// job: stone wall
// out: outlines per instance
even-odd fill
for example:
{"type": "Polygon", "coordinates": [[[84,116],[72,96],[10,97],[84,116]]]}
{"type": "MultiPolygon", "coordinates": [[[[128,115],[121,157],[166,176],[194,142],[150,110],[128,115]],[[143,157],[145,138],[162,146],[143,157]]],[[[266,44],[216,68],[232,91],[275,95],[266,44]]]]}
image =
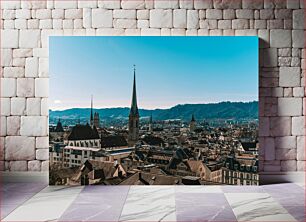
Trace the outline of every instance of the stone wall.
{"type": "Polygon", "coordinates": [[[13,1],[1,1],[1,132],[0,139],[1,151],[0,155],[1,169],[15,171],[48,171],[48,36],[53,35],[195,35],[225,36],[234,35],[258,35],[260,39],[260,119],[261,171],[300,171],[305,170],[305,157],[304,153],[305,139],[305,65],[304,35],[305,28],[304,21],[304,0],[164,0],[105,0],[79,1],[73,0],[57,1],[13,1]]]}

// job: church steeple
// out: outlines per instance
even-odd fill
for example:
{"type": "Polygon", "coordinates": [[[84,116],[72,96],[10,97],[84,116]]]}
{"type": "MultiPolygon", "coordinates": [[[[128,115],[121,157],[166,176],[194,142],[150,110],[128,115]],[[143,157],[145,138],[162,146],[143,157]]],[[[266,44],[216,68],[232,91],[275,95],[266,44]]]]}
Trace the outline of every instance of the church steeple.
{"type": "Polygon", "coordinates": [[[133,86],[132,101],[131,107],[130,114],[137,115],[139,114],[138,109],[137,102],[136,87],[136,73],[135,64],[134,67],[134,77],[133,86]]]}
{"type": "Polygon", "coordinates": [[[133,83],[132,102],[131,107],[129,115],[129,123],[128,127],[129,131],[128,136],[128,142],[130,146],[134,146],[137,141],[138,141],[139,137],[139,113],[137,104],[136,87],[136,73],[135,64],[134,67],[134,78],[133,83]]]}
{"type": "Polygon", "coordinates": [[[93,126],[93,119],[94,121],[93,114],[93,95],[91,95],[91,107],[90,120],[90,125],[93,126]]]}

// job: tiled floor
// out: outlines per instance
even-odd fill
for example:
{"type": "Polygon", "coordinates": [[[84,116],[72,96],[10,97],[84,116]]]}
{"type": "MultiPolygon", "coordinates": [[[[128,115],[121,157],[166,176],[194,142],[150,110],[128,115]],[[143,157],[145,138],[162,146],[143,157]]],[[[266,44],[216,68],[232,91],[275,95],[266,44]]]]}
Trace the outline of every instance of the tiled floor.
{"type": "Polygon", "coordinates": [[[1,185],[1,220],[6,221],[107,221],[140,221],[144,222],[163,221],[202,221],[259,221],[301,221],[305,222],[305,186],[301,184],[290,183],[253,187],[221,186],[96,186],[78,187],[50,186],[40,183],[6,183],[1,185]]]}

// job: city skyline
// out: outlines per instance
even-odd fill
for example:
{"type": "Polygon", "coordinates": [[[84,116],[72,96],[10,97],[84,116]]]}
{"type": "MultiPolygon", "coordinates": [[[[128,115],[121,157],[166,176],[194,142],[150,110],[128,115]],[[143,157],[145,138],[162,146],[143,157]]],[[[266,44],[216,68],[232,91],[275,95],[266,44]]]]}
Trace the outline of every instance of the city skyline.
{"type": "Polygon", "coordinates": [[[94,108],[130,107],[131,103],[133,74],[133,65],[136,64],[136,73],[138,105],[140,109],[165,109],[180,104],[199,104],[216,103],[224,101],[239,102],[258,101],[258,37],[201,37],[197,38],[191,37],[184,38],[174,37],[169,38],[165,37],[78,37],[50,37],[50,110],[62,110],[72,108],[90,108],[90,96],[94,94],[94,108]],[[149,59],[143,58],[147,54],[149,59]],[[166,62],[165,57],[170,59],[166,62]],[[239,85],[240,80],[243,84],[239,85]]]}

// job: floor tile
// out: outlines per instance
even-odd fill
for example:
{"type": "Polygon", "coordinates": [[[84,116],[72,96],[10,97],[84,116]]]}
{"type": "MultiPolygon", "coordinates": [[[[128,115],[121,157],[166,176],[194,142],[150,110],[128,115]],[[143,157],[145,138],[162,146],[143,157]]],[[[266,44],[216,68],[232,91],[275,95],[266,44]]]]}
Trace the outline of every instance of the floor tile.
{"type": "Polygon", "coordinates": [[[265,190],[260,186],[238,186],[224,185],[226,186],[222,186],[221,188],[224,193],[265,193],[265,190]]]}
{"type": "Polygon", "coordinates": [[[287,194],[281,193],[270,193],[274,200],[278,202],[282,205],[297,206],[304,206],[305,204],[305,193],[285,193],[287,194]]]}
{"type": "Polygon", "coordinates": [[[223,193],[191,193],[187,195],[183,193],[176,193],[176,211],[177,221],[220,221],[226,221],[233,222],[237,220],[223,193]]]}
{"type": "Polygon", "coordinates": [[[129,186],[118,188],[111,186],[104,187],[106,186],[89,186],[84,188],[84,189],[73,202],[58,221],[110,221],[118,221],[124,204],[129,190],[129,186]]]}
{"type": "Polygon", "coordinates": [[[296,221],[288,212],[267,193],[224,193],[238,221],[256,221],[260,222],[265,221],[285,221],[287,222],[292,221],[296,221]]]}
{"type": "Polygon", "coordinates": [[[175,190],[173,186],[131,186],[124,206],[120,217],[120,221],[165,221],[169,222],[172,221],[176,221],[175,210],[175,190]]]}
{"type": "Polygon", "coordinates": [[[57,220],[69,206],[77,196],[83,188],[79,186],[77,187],[53,186],[48,186],[40,192],[35,195],[30,199],[16,209],[10,214],[6,217],[5,217],[3,221],[48,221],[57,220]]]}
{"type": "Polygon", "coordinates": [[[296,184],[292,183],[281,183],[283,184],[278,184],[264,185],[262,186],[264,190],[268,193],[285,193],[283,194],[290,193],[304,193],[305,191],[306,190],[296,184]]]}
{"type": "Polygon", "coordinates": [[[221,187],[219,186],[213,186],[198,185],[194,186],[175,186],[175,192],[178,193],[222,193],[221,187]]]}
{"type": "Polygon", "coordinates": [[[304,222],[306,221],[305,212],[305,206],[283,206],[296,220],[300,222],[304,222]]]}

